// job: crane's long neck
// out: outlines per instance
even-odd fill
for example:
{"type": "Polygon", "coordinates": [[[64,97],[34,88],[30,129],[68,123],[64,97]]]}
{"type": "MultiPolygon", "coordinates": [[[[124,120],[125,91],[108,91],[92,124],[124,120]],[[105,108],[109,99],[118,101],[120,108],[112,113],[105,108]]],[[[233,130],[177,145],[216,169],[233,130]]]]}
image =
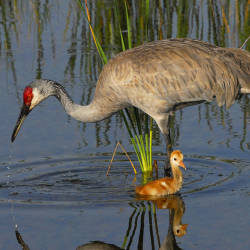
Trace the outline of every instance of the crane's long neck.
{"type": "Polygon", "coordinates": [[[66,112],[69,115],[75,119],[84,122],[94,122],[102,120],[108,117],[120,109],[120,107],[114,108],[116,107],[109,107],[105,101],[105,99],[99,100],[97,100],[93,99],[91,103],[88,105],[84,106],[74,103],[73,101],[66,91],[63,87],[63,86],[53,81],[49,81],[49,83],[51,87],[51,91],[50,95],[53,95],[60,101],[66,112]]]}

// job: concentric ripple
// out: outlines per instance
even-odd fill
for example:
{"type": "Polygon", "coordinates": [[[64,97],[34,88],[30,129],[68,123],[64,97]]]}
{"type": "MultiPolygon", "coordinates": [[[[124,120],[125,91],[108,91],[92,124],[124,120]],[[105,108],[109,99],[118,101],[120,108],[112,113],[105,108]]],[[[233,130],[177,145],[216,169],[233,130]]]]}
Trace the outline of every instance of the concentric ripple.
{"type": "Polygon", "coordinates": [[[35,162],[28,162],[14,163],[6,168],[1,174],[0,181],[0,202],[8,202],[11,200],[17,203],[40,204],[45,204],[50,205],[57,204],[72,205],[89,204],[98,202],[100,204],[103,202],[129,199],[128,192],[131,187],[132,179],[135,177],[131,174],[131,169],[121,168],[121,164],[116,164],[112,168],[111,175],[106,177],[109,157],[101,156],[88,156],[81,158],[47,159],[35,162]]]}
{"type": "Polygon", "coordinates": [[[227,186],[234,186],[241,173],[247,163],[241,161],[220,159],[213,157],[197,156],[193,156],[188,159],[189,163],[189,171],[186,172],[184,176],[184,183],[185,181],[184,187],[185,193],[208,192],[218,192],[227,191],[227,186]]]}
{"type": "MultiPolygon", "coordinates": [[[[113,164],[110,175],[106,176],[107,167],[110,157],[109,155],[92,155],[81,157],[71,157],[60,159],[43,159],[39,161],[25,161],[13,163],[10,167],[2,164],[1,168],[0,185],[0,203],[11,202],[24,204],[45,205],[85,205],[89,206],[94,205],[100,205],[117,202],[118,203],[130,201],[134,198],[134,191],[135,185],[140,183],[141,176],[137,175],[137,182],[134,182],[134,176],[133,171],[129,163],[118,158],[113,164]]],[[[185,195],[200,192],[218,192],[230,190],[240,182],[240,177],[244,171],[250,164],[246,162],[229,160],[224,160],[213,157],[209,157],[193,155],[191,156],[185,156],[185,162],[188,170],[184,173],[184,184],[181,193],[185,195]]],[[[159,166],[163,165],[164,156],[159,156],[159,166]]]]}

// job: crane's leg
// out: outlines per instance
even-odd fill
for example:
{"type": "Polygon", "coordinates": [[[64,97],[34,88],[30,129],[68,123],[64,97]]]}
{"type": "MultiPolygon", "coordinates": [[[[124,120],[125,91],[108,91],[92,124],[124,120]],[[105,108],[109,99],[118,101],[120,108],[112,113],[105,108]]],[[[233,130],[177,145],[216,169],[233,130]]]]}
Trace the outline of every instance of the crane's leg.
{"type": "Polygon", "coordinates": [[[171,171],[170,160],[170,156],[173,150],[171,138],[170,132],[170,128],[171,116],[169,116],[167,126],[167,130],[168,130],[166,134],[165,133],[166,149],[166,154],[167,158],[166,156],[165,168],[164,170],[165,176],[171,176],[171,171]]]}
{"type": "Polygon", "coordinates": [[[164,135],[166,143],[166,149],[167,153],[166,158],[165,169],[164,167],[165,176],[170,176],[171,174],[171,170],[170,163],[169,158],[170,160],[170,155],[172,151],[172,145],[170,133],[170,125],[171,117],[169,113],[165,113],[160,116],[154,118],[158,125],[161,131],[164,135]]]}

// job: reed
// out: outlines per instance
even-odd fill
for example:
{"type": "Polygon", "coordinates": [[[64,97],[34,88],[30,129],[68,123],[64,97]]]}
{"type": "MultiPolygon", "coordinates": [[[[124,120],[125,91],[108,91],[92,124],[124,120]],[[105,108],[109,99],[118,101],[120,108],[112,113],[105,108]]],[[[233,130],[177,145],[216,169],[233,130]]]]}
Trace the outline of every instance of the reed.
{"type": "MultiPolygon", "coordinates": [[[[126,108],[125,111],[121,110],[120,112],[130,137],[131,142],[133,146],[139,162],[141,169],[143,173],[152,172],[152,118],[149,118],[147,114],[142,114],[137,108],[133,107],[134,108],[126,108]],[[144,123],[142,126],[141,120],[141,116],[143,116],[144,123]]],[[[93,39],[95,43],[96,47],[101,58],[103,63],[106,64],[107,62],[107,57],[104,52],[97,38],[92,26],[88,7],[87,0],[85,0],[84,5],[82,1],[78,0],[79,5],[85,15],[89,25],[93,39]]],[[[127,47],[128,49],[132,48],[132,32],[129,13],[128,6],[126,0],[123,1],[125,9],[126,14],[127,42],[127,47]]],[[[126,50],[125,39],[121,28],[120,21],[120,17],[118,5],[117,0],[114,10],[115,10],[115,17],[117,20],[120,37],[121,46],[123,51],[126,50]]],[[[147,21],[149,10],[149,1],[145,0],[145,11],[146,19],[147,21]]],[[[145,21],[146,25],[149,22],[145,21]]]]}

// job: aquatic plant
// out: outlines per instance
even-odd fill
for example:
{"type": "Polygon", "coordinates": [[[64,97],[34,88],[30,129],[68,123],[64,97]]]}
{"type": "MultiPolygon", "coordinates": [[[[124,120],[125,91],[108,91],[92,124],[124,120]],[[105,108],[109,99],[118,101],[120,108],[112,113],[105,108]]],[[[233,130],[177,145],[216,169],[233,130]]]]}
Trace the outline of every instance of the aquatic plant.
{"type": "MultiPolygon", "coordinates": [[[[144,173],[148,172],[152,172],[152,118],[145,114],[142,114],[137,108],[133,107],[134,108],[126,108],[125,111],[120,111],[121,115],[122,116],[136,154],[142,171],[144,173]],[[144,124],[140,121],[143,120],[144,124]]],[[[108,60],[96,36],[93,28],[91,24],[90,14],[86,0],[84,4],[81,0],[78,0],[79,5],[83,11],[88,21],[92,36],[99,54],[101,58],[103,63],[106,64],[108,60]]],[[[132,34],[129,14],[128,7],[126,0],[124,0],[124,4],[126,13],[127,41],[127,46],[129,49],[132,48],[132,34]]],[[[124,51],[126,50],[125,41],[122,31],[119,19],[120,21],[119,9],[116,1],[115,12],[115,16],[118,21],[119,31],[122,50],[124,51]]],[[[149,1],[147,0],[145,2],[145,10],[146,20],[148,19],[149,7],[149,1]]],[[[135,168],[134,170],[136,175],[135,168]]]]}

